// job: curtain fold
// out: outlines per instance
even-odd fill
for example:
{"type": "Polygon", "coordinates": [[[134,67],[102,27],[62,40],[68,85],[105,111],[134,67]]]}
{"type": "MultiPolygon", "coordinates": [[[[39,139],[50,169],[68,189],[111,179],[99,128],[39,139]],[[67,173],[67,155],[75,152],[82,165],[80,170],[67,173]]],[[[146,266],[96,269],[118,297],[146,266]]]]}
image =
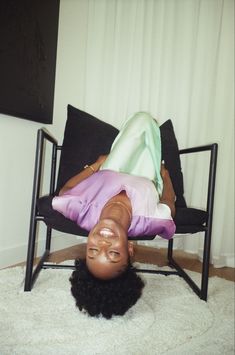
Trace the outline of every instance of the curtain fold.
{"type": "MultiPolygon", "coordinates": [[[[234,114],[233,110],[234,90],[234,0],[92,0],[63,0],[62,5],[65,20],[70,21],[70,15],[77,19],[70,36],[77,51],[78,70],[74,68],[77,82],[77,98],[73,92],[75,105],[97,116],[119,128],[125,119],[139,110],[148,111],[157,118],[160,124],[169,118],[173,121],[180,148],[217,142],[219,146],[218,165],[215,200],[211,259],[215,266],[234,266],[234,114]]],[[[186,199],[189,206],[203,207],[206,199],[206,173],[208,158],[199,156],[189,160],[183,160],[186,199]]],[[[193,236],[178,243],[183,249],[200,255],[202,247],[202,239],[193,236]]]]}

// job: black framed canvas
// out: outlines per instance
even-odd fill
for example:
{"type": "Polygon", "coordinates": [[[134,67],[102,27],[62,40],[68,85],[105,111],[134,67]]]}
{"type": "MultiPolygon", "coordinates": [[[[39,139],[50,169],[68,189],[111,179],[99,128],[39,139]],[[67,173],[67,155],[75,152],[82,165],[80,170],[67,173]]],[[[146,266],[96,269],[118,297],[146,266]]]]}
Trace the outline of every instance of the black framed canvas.
{"type": "Polygon", "coordinates": [[[59,0],[48,0],[44,1],[40,0],[1,0],[0,3],[0,101],[0,113],[6,114],[25,119],[48,124],[52,123],[53,113],[55,78],[59,11],[59,0]]]}

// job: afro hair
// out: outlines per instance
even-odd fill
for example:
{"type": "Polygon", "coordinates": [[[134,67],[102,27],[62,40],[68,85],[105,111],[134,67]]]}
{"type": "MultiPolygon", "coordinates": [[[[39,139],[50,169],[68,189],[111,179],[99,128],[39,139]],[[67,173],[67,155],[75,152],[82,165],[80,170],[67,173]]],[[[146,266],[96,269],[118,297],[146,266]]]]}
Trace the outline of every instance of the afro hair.
{"type": "Polygon", "coordinates": [[[84,311],[91,316],[99,316],[101,315],[107,319],[109,319],[114,315],[124,315],[128,309],[134,305],[141,296],[144,285],[143,281],[136,273],[136,269],[129,263],[124,272],[119,276],[115,278],[107,280],[102,280],[95,277],[91,274],[86,265],[86,260],[75,260],[75,269],[70,278],[71,286],[71,292],[76,301],[76,305],[80,311],[84,311]]]}

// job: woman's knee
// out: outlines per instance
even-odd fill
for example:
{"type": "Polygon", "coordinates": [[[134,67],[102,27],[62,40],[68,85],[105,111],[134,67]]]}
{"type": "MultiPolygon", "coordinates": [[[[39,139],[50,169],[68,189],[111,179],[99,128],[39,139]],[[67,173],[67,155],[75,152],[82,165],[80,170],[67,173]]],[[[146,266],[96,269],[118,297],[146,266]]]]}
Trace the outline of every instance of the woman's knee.
{"type": "Polygon", "coordinates": [[[151,115],[147,112],[138,112],[133,116],[131,120],[131,124],[142,129],[142,130],[149,126],[153,126],[152,125],[154,122],[157,123],[151,115]]]}

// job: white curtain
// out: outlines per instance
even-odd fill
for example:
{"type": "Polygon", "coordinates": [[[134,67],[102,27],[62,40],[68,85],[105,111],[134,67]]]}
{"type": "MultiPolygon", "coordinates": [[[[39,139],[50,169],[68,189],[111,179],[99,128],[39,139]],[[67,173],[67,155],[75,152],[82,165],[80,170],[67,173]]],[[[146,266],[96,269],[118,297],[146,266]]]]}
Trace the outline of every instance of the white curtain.
{"type": "MultiPolygon", "coordinates": [[[[61,6],[61,15],[60,32],[62,37],[63,28],[71,28],[71,37],[66,51],[71,65],[76,65],[76,90],[73,104],[118,127],[127,117],[140,110],[149,111],[161,123],[170,118],[174,126],[180,148],[188,147],[216,142],[219,144],[218,168],[217,172],[211,260],[215,266],[234,266],[234,120],[233,116],[234,80],[234,0],[63,0],[61,6]]],[[[200,155],[183,161],[186,200],[189,206],[204,207],[206,200],[206,173],[208,169],[208,158],[200,155]]],[[[201,255],[202,239],[194,236],[182,240],[179,244],[184,250],[201,255]]]]}

